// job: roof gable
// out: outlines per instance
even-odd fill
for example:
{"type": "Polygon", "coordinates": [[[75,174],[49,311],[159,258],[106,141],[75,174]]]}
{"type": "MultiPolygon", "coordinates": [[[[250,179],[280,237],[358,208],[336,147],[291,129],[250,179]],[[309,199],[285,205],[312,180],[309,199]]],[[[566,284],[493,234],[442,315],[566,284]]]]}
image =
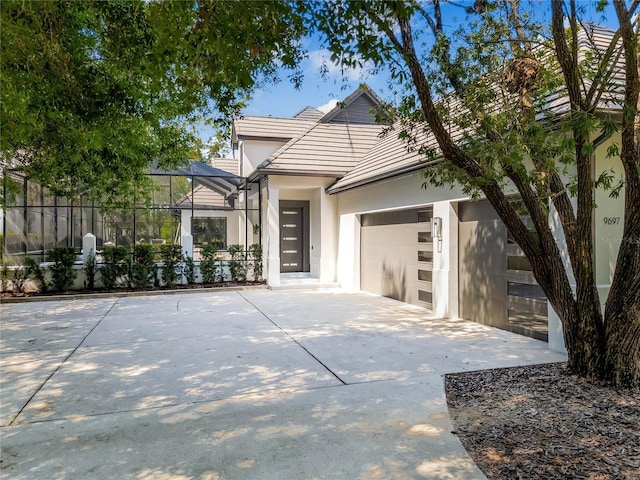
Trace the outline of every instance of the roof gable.
{"type": "Polygon", "coordinates": [[[358,124],[363,124],[376,125],[376,120],[375,114],[371,114],[371,110],[384,103],[371,89],[368,85],[362,84],[358,89],[336,105],[333,109],[324,115],[320,120],[321,123],[358,124]]]}
{"type": "Polygon", "coordinates": [[[307,106],[302,109],[292,116],[292,118],[307,120],[317,121],[321,119],[324,115],[321,111],[313,107],[307,106]]]}

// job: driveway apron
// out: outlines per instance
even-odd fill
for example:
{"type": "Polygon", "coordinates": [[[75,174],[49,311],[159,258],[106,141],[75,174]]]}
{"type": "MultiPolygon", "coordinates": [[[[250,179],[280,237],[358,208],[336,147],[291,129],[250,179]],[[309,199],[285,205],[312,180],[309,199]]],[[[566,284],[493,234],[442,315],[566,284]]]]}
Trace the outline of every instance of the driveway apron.
{"type": "Polygon", "coordinates": [[[455,436],[447,411],[442,374],[446,373],[565,360],[564,356],[550,352],[544,343],[471,322],[435,318],[423,309],[378,296],[333,290],[232,291],[1,305],[0,477],[15,479],[289,479],[484,479],[455,436]]]}

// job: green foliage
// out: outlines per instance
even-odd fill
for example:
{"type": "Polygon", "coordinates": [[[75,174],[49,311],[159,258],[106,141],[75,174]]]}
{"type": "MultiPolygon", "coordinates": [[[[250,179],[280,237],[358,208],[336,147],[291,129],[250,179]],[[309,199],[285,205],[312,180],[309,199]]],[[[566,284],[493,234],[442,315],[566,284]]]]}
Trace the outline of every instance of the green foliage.
{"type": "Polygon", "coordinates": [[[120,246],[104,246],[102,253],[103,263],[100,272],[103,285],[105,288],[110,290],[124,284],[125,285],[129,283],[130,254],[127,248],[120,246]]]}
{"type": "Polygon", "coordinates": [[[2,261],[0,263],[0,292],[6,292],[7,290],[8,283],[9,277],[9,272],[8,265],[6,262],[2,261]]]}
{"type": "Polygon", "coordinates": [[[183,272],[188,285],[191,285],[195,283],[195,263],[192,257],[187,255],[184,260],[184,270],[183,272]]]}
{"type": "Polygon", "coordinates": [[[155,251],[153,245],[147,244],[137,244],[133,246],[133,260],[131,266],[131,282],[133,287],[139,289],[144,289],[154,284],[154,281],[156,274],[155,251]]]}
{"type": "Polygon", "coordinates": [[[77,274],[73,267],[75,263],[76,257],[75,250],[71,247],[54,247],[46,252],[45,260],[52,263],[49,267],[51,274],[51,288],[57,292],[63,292],[72,288],[77,274]]]}
{"type": "Polygon", "coordinates": [[[146,175],[150,160],[155,158],[161,166],[174,166],[184,161],[197,143],[192,128],[206,114],[216,112],[228,119],[242,108],[245,98],[262,82],[276,80],[279,65],[289,69],[293,83],[299,83],[302,71],[297,68],[303,54],[299,40],[304,32],[302,20],[288,2],[232,2],[211,0],[121,1],[43,1],[5,0],[0,3],[0,49],[2,86],[0,100],[3,131],[0,140],[0,153],[4,159],[14,158],[27,175],[59,195],[73,196],[79,192],[100,201],[103,206],[124,207],[149,194],[151,186],[146,175]]]}
{"type": "Polygon", "coordinates": [[[638,31],[636,19],[638,1],[613,1],[617,23],[610,35],[592,25],[607,7],[608,0],[593,0],[591,9],[583,2],[557,0],[549,3],[552,18],[537,11],[538,2],[503,1],[497,2],[477,1],[465,7],[458,2],[310,0],[296,4],[308,17],[336,61],[351,68],[369,64],[388,71],[390,96],[397,108],[390,110],[388,133],[405,142],[408,153],[425,162],[425,186],[459,186],[471,198],[486,197],[530,261],[534,276],[561,318],[569,355],[569,369],[589,378],[610,379],[617,385],[636,386],[640,384],[640,362],[628,353],[638,349],[638,341],[625,326],[638,309],[638,301],[629,299],[628,291],[638,284],[638,246],[623,239],[640,238],[640,188],[626,188],[622,240],[603,318],[595,277],[596,249],[591,233],[595,227],[594,186],[610,189],[614,195],[621,189],[610,172],[598,173],[595,148],[620,131],[620,148],[609,148],[608,156],[618,152],[628,186],[640,184],[640,143],[638,137],[639,73],[637,59],[638,31]],[[562,252],[558,248],[556,226],[551,228],[548,213],[553,203],[567,243],[562,252]],[[529,228],[508,199],[519,195],[534,228],[529,228]],[[571,260],[571,278],[565,274],[566,255],[571,260]],[[617,114],[609,116],[603,113],[609,109],[617,114]]]}
{"type": "Polygon", "coordinates": [[[241,281],[246,279],[247,270],[246,265],[246,253],[243,246],[238,244],[228,245],[228,251],[231,257],[228,264],[231,281],[241,281]]]}
{"type": "MultiPolygon", "coordinates": [[[[25,293],[26,289],[26,285],[30,275],[29,272],[29,268],[25,266],[17,265],[13,271],[12,286],[12,290],[13,294],[21,294],[25,293]]],[[[46,289],[44,290],[41,289],[41,291],[46,291],[46,289]]]]}
{"type": "Polygon", "coordinates": [[[258,281],[261,280],[263,272],[263,250],[261,244],[252,244],[249,248],[249,253],[251,257],[252,261],[252,268],[254,281],[258,281]]]}
{"type": "Polygon", "coordinates": [[[163,282],[166,287],[170,288],[174,287],[181,278],[182,274],[181,271],[181,263],[183,260],[182,247],[178,245],[165,244],[160,246],[160,253],[162,258],[163,264],[161,268],[161,273],[163,282]]]}
{"type": "Polygon", "coordinates": [[[84,263],[83,268],[84,276],[85,274],[86,285],[89,290],[93,290],[95,287],[95,282],[98,268],[95,253],[92,248],[88,256],[86,261],[84,263]]]}
{"type": "Polygon", "coordinates": [[[209,244],[202,247],[201,254],[202,259],[200,263],[200,269],[202,276],[202,282],[205,284],[215,283],[219,279],[220,263],[217,257],[217,245],[213,244],[209,244]]]}
{"type": "MultiPolygon", "coordinates": [[[[35,261],[32,257],[25,257],[23,262],[24,268],[24,272],[27,277],[33,278],[37,288],[42,293],[48,292],[48,285],[45,278],[45,270],[41,267],[39,263],[35,261]]],[[[14,288],[15,286],[15,274],[14,276],[14,288]]]]}
{"type": "MultiPolygon", "coordinates": [[[[460,185],[470,197],[479,197],[489,184],[510,189],[509,171],[517,174],[538,193],[541,209],[551,196],[548,179],[551,174],[567,175],[566,165],[575,165],[577,155],[590,155],[595,147],[588,141],[575,150],[574,133],[587,139],[602,135],[606,139],[618,130],[616,122],[606,116],[600,120],[592,109],[577,110],[560,121],[545,114],[549,96],[567,93],[552,43],[543,39],[549,37],[549,28],[538,21],[535,12],[527,11],[523,2],[504,2],[504,9],[487,2],[481,16],[477,10],[447,7],[454,19],[456,10],[466,17],[448,24],[438,24],[441,2],[387,2],[383,1],[353,2],[345,0],[310,0],[297,5],[308,17],[313,30],[319,33],[332,55],[342,66],[356,68],[368,64],[388,71],[390,96],[398,100],[384,122],[391,124],[387,134],[396,136],[405,142],[409,151],[419,153],[427,163],[437,160],[424,170],[425,184],[440,187],[460,185]],[[435,101],[439,120],[447,130],[456,132],[455,141],[482,174],[473,176],[450,157],[443,162],[443,152],[435,142],[425,143],[425,133],[431,133],[414,78],[410,71],[399,22],[407,18],[417,60],[427,82],[423,87],[435,101]],[[515,18],[520,18],[522,27],[517,36],[531,41],[514,41],[515,18]]],[[[605,70],[600,78],[595,78],[602,55],[592,54],[581,60],[581,75],[593,81],[596,95],[611,86],[613,70],[605,70]]]]}

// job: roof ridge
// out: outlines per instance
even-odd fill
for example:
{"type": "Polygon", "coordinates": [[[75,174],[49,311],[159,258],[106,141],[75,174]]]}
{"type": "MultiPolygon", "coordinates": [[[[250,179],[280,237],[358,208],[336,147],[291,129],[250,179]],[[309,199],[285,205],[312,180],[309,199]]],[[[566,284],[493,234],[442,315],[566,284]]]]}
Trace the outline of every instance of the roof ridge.
{"type": "MultiPolygon", "coordinates": [[[[248,119],[265,119],[284,120],[300,122],[313,122],[315,121],[302,118],[288,117],[279,116],[265,115],[244,115],[239,118],[235,119],[235,121],[240,121],[248,119]]],[[[304,107],[307,108],[309,107],[304,107]]]]}

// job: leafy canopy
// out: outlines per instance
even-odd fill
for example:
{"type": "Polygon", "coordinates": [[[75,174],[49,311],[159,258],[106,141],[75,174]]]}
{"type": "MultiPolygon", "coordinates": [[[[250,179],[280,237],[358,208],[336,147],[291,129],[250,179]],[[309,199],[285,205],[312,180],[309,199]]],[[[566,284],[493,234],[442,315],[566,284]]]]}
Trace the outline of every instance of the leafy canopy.
{"type": "Polygon", "coordinates": [[[196,142],[193,125],[205,114],[218,113],[221,118],[232,118],[259,82],[276,81],[279,66],[290,70],[290,79],[297,85],[302,79],[297,67],[303,54],[299,41],[304,32],[301,19],[285,2],[201,1],[88,0],[84,1],[36,1],[8,0],[0,3],[1,40],[0,45],[2,88],[0,92],[2,123],[0,158],[5,167],[16,168],[39,181],[53,193],[73,197],[81,193],[100,201],[102,205],[125,206],[136,196],[147,195],[151,187],[146,176],[150,162],[157,160],[161,166],[175,166],[187,160],[196,142]]]}

